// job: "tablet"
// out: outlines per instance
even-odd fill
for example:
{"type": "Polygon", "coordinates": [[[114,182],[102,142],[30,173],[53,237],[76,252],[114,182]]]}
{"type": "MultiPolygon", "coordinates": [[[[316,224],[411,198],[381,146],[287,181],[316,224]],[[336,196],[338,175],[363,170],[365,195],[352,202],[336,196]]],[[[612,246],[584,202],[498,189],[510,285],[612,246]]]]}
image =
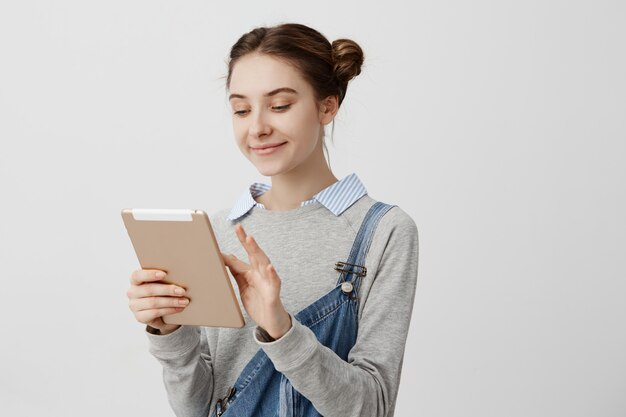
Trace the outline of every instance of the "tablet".
{"type": "Polygon", "coordinates": [[[124,223],[142,269],[157,269],[165,271],[168,275],[160,282],[171,283],[187,289],[185,296],[191,301],[182,312],[162,316],[163,322],[170,324],[240,328],[246,324],[207,213],[201,210],[181,209],[148,209],[128,208],[121,212],[124,223]]]}

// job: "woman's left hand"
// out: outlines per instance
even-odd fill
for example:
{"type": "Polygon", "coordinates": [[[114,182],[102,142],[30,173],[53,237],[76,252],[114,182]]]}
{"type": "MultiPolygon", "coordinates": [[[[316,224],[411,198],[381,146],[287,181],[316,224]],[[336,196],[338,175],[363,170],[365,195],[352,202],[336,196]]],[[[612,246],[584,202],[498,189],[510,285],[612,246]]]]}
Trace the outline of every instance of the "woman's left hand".
{"type": "Polygon", "coordinates": [[[233,255],[229,255],[222,252],[223,259],[237,282],[242,302],[249,316],[275,339],[282,337],[291,327],[291,319],[284,307],[280,298],[281,281],[269,258],[258,245],[252,235],[246,235],[242,225],[238,223],[235,227],[235,232],[242,245],[247,252],[250,264],[246,263],[233,255]]]}

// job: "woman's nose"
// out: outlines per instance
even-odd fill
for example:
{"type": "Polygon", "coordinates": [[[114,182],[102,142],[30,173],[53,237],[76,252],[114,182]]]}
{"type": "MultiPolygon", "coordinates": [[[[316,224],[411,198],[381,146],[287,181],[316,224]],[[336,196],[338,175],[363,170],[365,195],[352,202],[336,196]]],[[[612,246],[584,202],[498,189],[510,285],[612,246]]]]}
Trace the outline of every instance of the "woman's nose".
{"type": "Polygon", "coordinates": [[[263,111],[259,111],[251,113],[251,123],[249,127],[249,132],[251,136],[259,137],[265,135],[269,135],[271,132],[271,127],[267,118],[263,111]]]}

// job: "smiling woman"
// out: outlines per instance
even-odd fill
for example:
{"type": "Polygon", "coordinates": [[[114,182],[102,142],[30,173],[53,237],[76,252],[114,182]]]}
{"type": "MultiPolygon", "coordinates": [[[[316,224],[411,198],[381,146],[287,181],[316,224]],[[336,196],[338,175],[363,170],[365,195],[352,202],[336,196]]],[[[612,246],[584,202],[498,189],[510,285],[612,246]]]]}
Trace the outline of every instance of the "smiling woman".
{"type": "Polygon", "coordinates": [[[259,27],[243,35],[231,48],[226,85],[236,143],[244,157],[254,165],[260,174],[271,177],[271,185],[253,182],[232,206],[214,213],[210,218],[225,262],[236,284],[248,326],[244,329],[230,329],[167,325],[159,318],[174,308],[185,309],[177,302],[181,295],[157,286],[155,271],[136,271],[129,295],[137,319],[145,324],[151,352],[163,366],[163,378],[172,408],[178,416],[367,416],[393,416],[398,391],[405,346],[416,289],[418,258],[418,231],[414,220],[397,205],[383,203],[371,197],[355,173],[336,179],[325,156],[325,126],[332,123],[346,95],[348,82],[360,73],[364,58],[359,44],[347,38],[329,42],[321,33],[305,25],[289,23],[271,27],[259,27]]]}
{"type": "Polygon", "coordinates": [[[338,108],[337,96],[329,96],[319,101],[314,89],[295,66],[266,53],[255,51],[237,58],[237,64],[233,65],[228,82],[232,92],[229,97],[233,112],[233,125],[235,138],[241,151],[255,166],[262,175],[274,177],[281,172],[289,172],[292,177],[298,173],[313,170],[323,173],[327,181],[336,181],[327,166],[322,152],[324,126],[332,121],[338,108]],[[306,160],[310,160],[309,165],[302,165],[306,160]],[[277,86],[268,90],[263,89],[271,86],[277,86]]]}

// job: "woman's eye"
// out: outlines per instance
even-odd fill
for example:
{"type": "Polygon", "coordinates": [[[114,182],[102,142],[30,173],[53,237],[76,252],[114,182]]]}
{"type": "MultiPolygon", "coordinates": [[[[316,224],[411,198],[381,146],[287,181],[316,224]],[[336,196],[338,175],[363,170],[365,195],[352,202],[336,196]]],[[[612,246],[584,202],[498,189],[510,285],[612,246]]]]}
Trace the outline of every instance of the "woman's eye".
{"type": "MultiPolygon", "coordinates": [[[[291,104],[286,104],[288,105],[277,106],[273,106],[272,109],[280,112],[284,111],[291,107],[291,104]]],[[[234,115],[240,116],[244,116],[247,112],[250,112],[247,110],[237,110],[239,111],[234,111],[234,115]]]]}
{"type": "Polygon", "coordinates": [[[284,110],[288,109],[291,105],[289,103],[288,105],[276,106],[272,107],[273,109],[281,111],[284,110]]]}

